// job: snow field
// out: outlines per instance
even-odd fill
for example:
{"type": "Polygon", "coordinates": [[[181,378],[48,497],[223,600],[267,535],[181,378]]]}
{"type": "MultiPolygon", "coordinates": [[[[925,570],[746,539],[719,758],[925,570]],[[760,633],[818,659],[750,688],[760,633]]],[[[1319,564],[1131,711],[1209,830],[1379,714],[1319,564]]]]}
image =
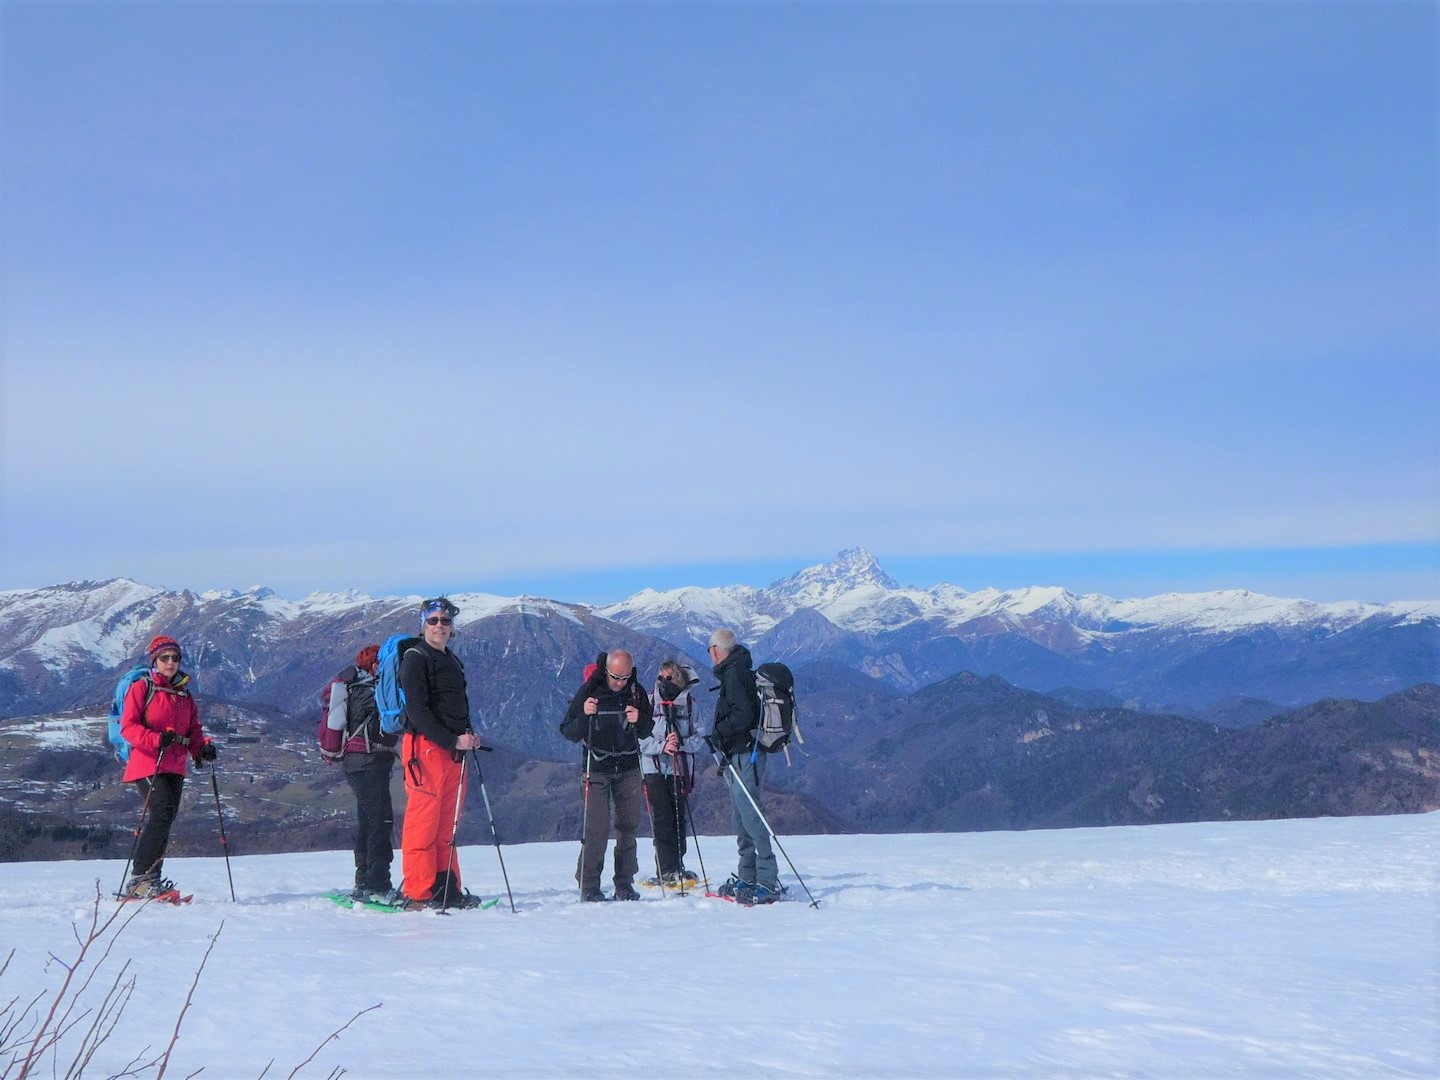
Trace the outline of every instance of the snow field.
{"type": "MultiPolygon", "coordinates": [[[[578,843],[507,846],[504,857],[520,911],[396,914],[341,910],[316,894],[348,882],[351,858],[341,851],[233,859],[238,903],[230,903],[222,859],[170,859],[166,872],[197,896],[190,907],[143,909],[118,941],[111,967],[128,957],[140,984],[99,1064],[117,1070],[146,1043],[164,1046],[211,934],[224,922],[175,1050],[171,1074],[229,1077],[287,1074],[358,1010],[383,1002],[320,1052],[301,1077],[344,1067],[352,1077],[720,1075],[887,1077],[1169,1077],[1432,1076],[1440,1074],[1439,814],[1405,817],[1207,824],[1022,833],[781,838],[822,908],[799,902],[749,910],[716,900],[644,894],[639,904],[578,905],[571,878],[578,843]]],[[[88,922],[95,878],[112,890],[122,867],[115,861],[7,865],[0,873],[0,950],[16,949],[0,998],[57,984],[62,973],[46,956],[73,957],[72,919],[88,922]]],[[[461,849],[466,885],[488,897],[504,892],[493,846],[461,849]]],[[[733,838],[701,837],[701,853],[716,884],[734,867],[733,838]]],[[[782,858],[782,878],[803,898],[782,858]]],[[[652,853],[641,839],[642,874],[652,853]]]]}

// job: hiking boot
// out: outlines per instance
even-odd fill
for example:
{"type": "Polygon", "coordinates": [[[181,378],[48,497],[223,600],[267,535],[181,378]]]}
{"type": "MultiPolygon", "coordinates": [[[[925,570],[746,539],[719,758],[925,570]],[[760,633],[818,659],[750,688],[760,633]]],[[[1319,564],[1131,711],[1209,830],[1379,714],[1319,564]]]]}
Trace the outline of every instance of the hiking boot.
{"type": "Polygon", "coordinates": [[[600,889],[596,888],[582,891],[580,898],[581,902],[604,902],[609,899],[600,889]]]}
{"type": "Polygon", "coordinates": [[[353,894],[355,899],[359,901],[394,906],[400,905],[406,899],[398,889],[389,888],[384,890],[357,890],[357,894],[353,894]]]}
{"type": "Polygon", "coordinates": [[[148,899],[177,891],[173,881],[156,877],[135,877],[130,880],[122,895],[126,899],[148,899]]]}
{"type": "Polygon", "coordinates": [[[751,905],[759,905],[773,903],[783,900],[788,890],[784,886],[777,883],[771,886],[757,883],[748,892],[748,898],[745,902],[751,905]]]}
{"type": "Polygon", "coordinates": [[[442,870],[437,873],[432,884],[430,892],[432,897],[442,897],[448,891],[452,897],[460,892],[460,886],[449,870],[442,870]]]}
{"type": "Polygon", "coordinates": [[[733,873],[716,891],[719,896],[727,898],[735,898],[740,890],[749,890],[754,884],[747,882],[733,873]]]}
{"type": "Polygon", "coordinates": [[[419,911],[431,909],[433,905],[431,899],[420,899],[405,897],[401,906],[402,910],[407,911],[419,911]]]}
{"type": "Polygon", "coordinates": [[[640,898],[638,893],[629,885],[617,885],[614,894],[614,899],[620,901],[638,901],[640,898]]]}
{"type": "Polygon", "coordinates": [[[452,887],[447,904],[443,896],[432,897],[432,905],[438,908],[472,909],[480,907],[482,903],[482,898],[471,893],[468,889],[464,889],[458,893],[452,887]]]}

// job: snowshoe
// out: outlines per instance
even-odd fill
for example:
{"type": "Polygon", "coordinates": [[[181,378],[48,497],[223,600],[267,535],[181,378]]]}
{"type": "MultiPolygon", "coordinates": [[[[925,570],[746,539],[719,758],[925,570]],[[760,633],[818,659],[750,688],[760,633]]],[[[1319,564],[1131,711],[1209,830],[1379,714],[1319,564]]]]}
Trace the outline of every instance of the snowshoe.
{"type": "Polygon", "coordinates": [[[459,910],[487,909],[495,907],[500,902],[498,897],[488,901],[472,893],[467,888],[458,894],[452,892],[448,899],[448,903],[444,903],[443,898],[439,897],[432,897],[431,905],[442,910],[461,909],[459,910]]]}
{"type": "Polygon", "coordinates": [[[747,888],[737,890],[733,898],[734,902],[747,906],[765,905],[782,901],[786,899],[787,889],[782,885],[777,884],[772,888],[756,882],[756,884],[747,888]]]}
{"type": "Polygon", "coordinates": [[[713,892],[706,891],[706,896],[735,901],[737,892],[743,890],[748,890],[753,887],[753,883],[747,882],[733,874],[718,889],[713,892]]]}
{"type": "Polygon", "coordinates": [[[338,906],[346,908],[360,908],[383,912],[394,912],[402,910],[404,897],[398,893],[386,894],[371,893],[367,891],[361,896],[357,897],[354,891],[335,890],[324,894],[326,898],[330,900],[338,906]]]}
{"type": "Polygon", "coordinates": [[[188,903],[193,899],[193,894],[181,894],[172,881],[168,879],[141,877],[132,879],[124,890],[115,897],[121,901],[154,901],[178,905],[188,903]]]}
{"type": "Polygon", "coordinates": [[[708,883],[699,879],[694,873],[688,870],[683,870],[677,873],[666,873],[663,878],[649,877],[636,881],[640,886],[649,889],[663,888],[672,892],[699,890],[708,883]]]}

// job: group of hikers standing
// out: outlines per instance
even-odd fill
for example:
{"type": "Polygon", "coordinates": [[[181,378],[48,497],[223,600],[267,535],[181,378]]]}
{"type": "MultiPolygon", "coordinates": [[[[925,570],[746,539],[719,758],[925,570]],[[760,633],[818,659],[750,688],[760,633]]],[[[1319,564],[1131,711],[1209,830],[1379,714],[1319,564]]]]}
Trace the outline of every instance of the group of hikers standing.
{"type": "MultiPolygon", "coordinates": [[[[749,906],[783,899],[771,837],[760,806],[765,755],[754,752],[761,712],[750,653],[727,628],[712,634],[707,652],[719,689],[711,732],[702,735],[693,688],[700,680],[694,668],[676,659],[663,662],[649,692],[641,685],[632,655],[622,648],[601,654],[572,698],[558,730],[582,749],[582,840],[575,875],[581,901],[637,900],[637,833],[643,811],[649,812],[657,864],[656,886],[683,889],[706,884],[683,864],[698,755],[708,747],[725,770],[739,855],[738,868],[715,894],[749,906]],[[612,897],[600,887],[611,824],[615,832],[612,897]]],[[[464,666],[449,646],[460,610],[443,595],[420,604],[420,637],[405,640],[397,658],[403,731],[387,733],[376,694],[382,658],[380,645],[367,645],[325,690],[318,736],[323,757],[340,762],[356,802],[354,900],[409,909],[471,907],[481,903],[463,884],[454,838],[467,788],[466,755],[484,749],[472,726],[464,666]],[[401,839],[403,879],[397,888],[391,876],[394,813],[389,790],[398,754],[407,800],[401,839]]],[[[217,750],[203,732],[187,676],[180,671],[181,648],[174,638],[160,635],[147,650],[151,670],[126,691],[120,729],[132,752],[124,775],[144,800],[133,858],[134,872],[120,895],[141,900],[174,888],[160,873],[188,760],[214,762],[217,750]]]]}

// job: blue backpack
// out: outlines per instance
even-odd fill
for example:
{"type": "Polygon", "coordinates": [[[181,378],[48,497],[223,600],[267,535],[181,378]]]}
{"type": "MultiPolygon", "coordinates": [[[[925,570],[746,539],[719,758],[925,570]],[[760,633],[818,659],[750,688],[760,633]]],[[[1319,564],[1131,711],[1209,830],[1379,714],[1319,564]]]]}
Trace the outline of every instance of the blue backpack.
{"type": "Polygon", "coordinates": [[[137,666],[126,672],[117,682],[109,712],[107,729],[109,742],[118,761],[127,764],[131,746],[124,738],[121,731],[121,721],[125,698],[131,686],[139,679],[146,678],[147,686],[144,702],[144,708],[148,706],[155,693],[155,684],[147,679],[151,669],[147,666],[137,666]]]}
{"type": "Polygon", "coordinates": [[[420,645],[422,638],[402,633],[387,638],[382,644],[378,655],[375,688],[375,698],[380,717],[381,732],[388,735],[398,735],[404,731],[405,694],[399,684],[399,668],[401,660],[406,652],[420,645]]]}

